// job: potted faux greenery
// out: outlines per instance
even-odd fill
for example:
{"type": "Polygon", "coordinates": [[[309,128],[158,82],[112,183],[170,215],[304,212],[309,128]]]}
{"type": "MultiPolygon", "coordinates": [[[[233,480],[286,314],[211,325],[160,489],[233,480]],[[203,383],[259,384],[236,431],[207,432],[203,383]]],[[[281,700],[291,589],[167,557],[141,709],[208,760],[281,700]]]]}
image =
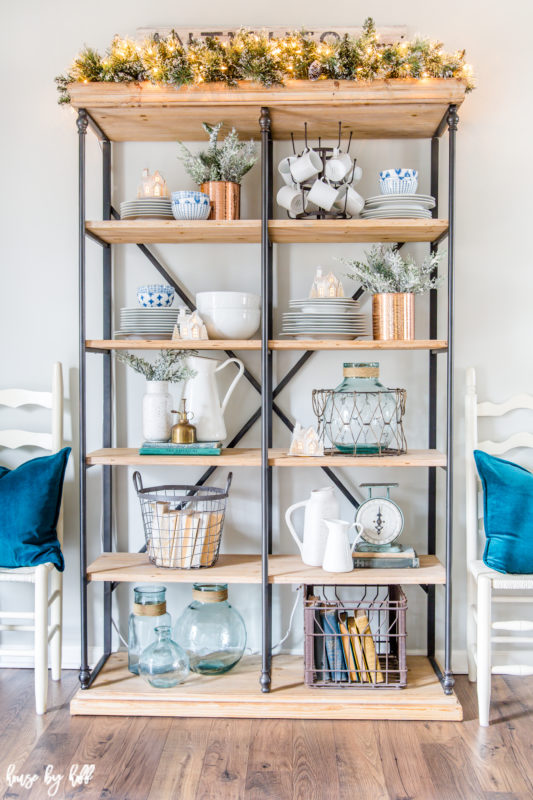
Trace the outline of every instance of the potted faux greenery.
{"type": "Polygon", "coordinates": [[[159,356],[153,363],[127,352],[117,352],[117,358],[137,372],[145,376],[147,390],[143,398],[143,436],[146,441],[168,441],[170,437],[171,425],[172,398],[168,390],[168,383],[180,383],[196,375],[195,371],[189,368],[185,361],[186,355],[196,351],[162,350],[159,356]]]}
{"type": "Polygon", "coordinates": [[[178,141],[179,151],[178,158],[183,162],[187,172],[205,194],[209,195],[211,203],[210,219],[240,219],[240,186],[243,176],[253,167],[258,157],[256,145],[252,140],[244,142],[239,141],[237,132],[233,127],[220,144],[218,140],[222,122],[212,126],[204,122],[203,127],[209,137],[209,144],[206,150],[194,155],[182,142],[178,141]]]}
{"type": "Polygon", "coordinates": [[[435,273],[442,254],[432,254],[418,265],[410,255],[404,259],[395,245],[375,244],[365,254],[365,262],[345,258],[339,259],[351,269],[347,277],[359,281],[363,289],[372,294],[373,338],[380,340],[400,339],[405,340],[414,339],[414,294],[421,294],[438,287],[442,280],[435,273]]]}

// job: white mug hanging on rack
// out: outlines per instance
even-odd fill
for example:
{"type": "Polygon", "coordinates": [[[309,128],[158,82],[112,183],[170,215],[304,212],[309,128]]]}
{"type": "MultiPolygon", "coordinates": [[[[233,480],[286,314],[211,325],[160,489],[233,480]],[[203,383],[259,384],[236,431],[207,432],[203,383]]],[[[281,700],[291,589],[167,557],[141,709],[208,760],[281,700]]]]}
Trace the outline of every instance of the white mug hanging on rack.
{"type": "Polygon", "coordinates": [[[288,211],[289,214],[296,215],[303,212],[303,197],[301,189],[293,184],[281,187],[277,194],[277,203],[288,211]]]}
{"type": "Polygon", "coordinates": [[[322,160],[319,155],[313,150],[308,148],[299,156],[294,159],[290,166],[293,180],[298,184],[307,181],[316,176],[322,171],[322,160]]]}
{"type": "Polygon", "coordinates": [[[335,188],[323,179],[317,179],[314,183],[309,192],[308,197],[308,201],[318,206],[328,212],[331,210],[335,202],[339,200],[339,190],[335,188]]]}
{"type": "Polygon", "coordinates": [[[325,168],[325,176],[330,180],[338,183],[348,176],[352,169],[353,163],[348,153],[343,153],[338,147],[334,149],[332,157],[327,160],[325,168]]]}
{"type": "Polygon", "coordinates": [[[294,184],[291,172],[291,168],[297,157],[295,155],[284,158],[278,165],[278,170],[285,184],[290,186],[294,184]]]}

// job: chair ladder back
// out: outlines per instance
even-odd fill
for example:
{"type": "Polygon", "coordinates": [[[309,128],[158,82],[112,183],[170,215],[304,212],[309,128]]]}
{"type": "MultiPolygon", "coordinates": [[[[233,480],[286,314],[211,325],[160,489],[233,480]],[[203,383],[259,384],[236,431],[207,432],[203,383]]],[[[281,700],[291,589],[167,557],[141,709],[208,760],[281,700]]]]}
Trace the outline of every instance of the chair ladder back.
{"type": "Polygon", "coordinates": [[[476,376],[474,368],[468,368],[466,375],[465,412],[465,434],[466,494],[465,500],[466,510],[466,552],[467,564],[478,558],[478,536],[480,511],[478,503],[479,483],[473,452],[478,447],[477,412],[478,408],[476,386],[476,376]]]}
{"type": "Polygon", "coordinates": [[[0,446],[13,449],[25,446],[32,446],[55,452],[62,448],[63,436],[63,392],[62,369],[60,361],[53,364],[52,379],[52,392],[42,392],[20,389],[8,389],[0,390],[0,405],[12,408],[16,408],[27,405],[32,405],[52,409],[51,432],[36,432],[18,429],[10,429],[0,430],[0,446]]]}

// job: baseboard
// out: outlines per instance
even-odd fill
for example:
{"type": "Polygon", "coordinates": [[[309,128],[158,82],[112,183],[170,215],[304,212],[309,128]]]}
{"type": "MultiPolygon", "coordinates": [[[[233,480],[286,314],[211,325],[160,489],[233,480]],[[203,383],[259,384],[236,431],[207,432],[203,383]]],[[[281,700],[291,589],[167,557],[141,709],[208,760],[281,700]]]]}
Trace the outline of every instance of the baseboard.
{"type": "MultiPolygon", "coordinates": [[[[33,668],[34,664],[33,656],[22,653],[20,655],[0,656],[0,668],[33,668]]],[[[62,668],[79,670],[80,666],[80,651],[79,646],[73,645],[63,647],[62,656],[62,668]]],[[[94,666],[102,655],[102,648],[94,647],[89,647],[89,663],[91,667],[94,666]]]]}

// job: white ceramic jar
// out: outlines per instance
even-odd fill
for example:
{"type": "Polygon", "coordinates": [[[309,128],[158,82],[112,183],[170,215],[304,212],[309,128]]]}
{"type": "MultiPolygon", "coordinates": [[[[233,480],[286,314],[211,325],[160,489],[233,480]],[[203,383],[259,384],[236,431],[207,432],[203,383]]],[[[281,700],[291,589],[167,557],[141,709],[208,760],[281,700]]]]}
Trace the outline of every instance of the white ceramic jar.
{"type": "Polygon", "coordinates": [[[146,441],[158,441],[165,442],[170,439],[171,423],[172,398],[168,390],[168,381],[146,381],[146,392],[143,397],[143,436],[146,441]]]}

